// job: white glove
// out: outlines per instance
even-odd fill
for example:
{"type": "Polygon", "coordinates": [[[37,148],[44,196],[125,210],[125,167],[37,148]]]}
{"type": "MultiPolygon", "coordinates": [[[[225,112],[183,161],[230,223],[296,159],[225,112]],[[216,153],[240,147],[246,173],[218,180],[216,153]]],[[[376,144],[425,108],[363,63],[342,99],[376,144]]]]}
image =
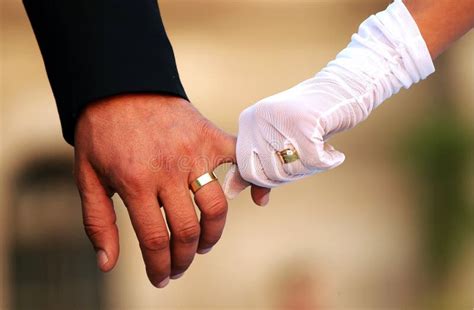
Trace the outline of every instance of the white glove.
{"type": "Polygon", "coordinates": [[[407,88],[434,72],[434,67],[427,47],[413,18],[401,0],[396,0],[388,8],[363,22],[348,47],[343,50],[320,72],[313,77],[286,91],[264,99],[244,110],[240,116],[237,146],[237,161],[238,169],[232,168],[228,173],[224,182],[224,189],[227,196],[232,199],[250,183],[263,187],[270,188],[336,167],[345,160],[344,154],[336,150],[326,142],[331,135],[352,128],[368,117],[369,113],[386,99],[399,91],[403,87],[407,88]],[[294,148],[300,159],[290,163],[282,163],[277,152],[289,147],[294,148]]]}

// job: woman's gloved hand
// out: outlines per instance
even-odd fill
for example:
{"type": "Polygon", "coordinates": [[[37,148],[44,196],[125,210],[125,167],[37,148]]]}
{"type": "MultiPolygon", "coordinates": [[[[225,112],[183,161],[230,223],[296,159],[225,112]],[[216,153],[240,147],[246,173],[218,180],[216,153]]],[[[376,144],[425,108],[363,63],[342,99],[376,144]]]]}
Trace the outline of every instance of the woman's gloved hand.
{"type": "Polygon", "coordinates": [[[401,0],[393,3],[384,11],[370,17],[360,25],[359,32],[353,35],[351,43],[332,61],[322,70],[313,77],[286,91],[264,99],[243,111],[240,117],[237,147],[237,167],[231,168],[226,177],[224,188],[228,198],[232,198],[250,184],[265,188],[272,188],[311,175],[337,167],[346,157],[327,143],[329,137],[336,133],[352,128],[368,117],[372,110],[403,87],[407,88],[434,72],[434,67],[427,47],[414,20],[401,0]],[[283,150],[291,151],[285,161],[281,154],[283,150]]]}

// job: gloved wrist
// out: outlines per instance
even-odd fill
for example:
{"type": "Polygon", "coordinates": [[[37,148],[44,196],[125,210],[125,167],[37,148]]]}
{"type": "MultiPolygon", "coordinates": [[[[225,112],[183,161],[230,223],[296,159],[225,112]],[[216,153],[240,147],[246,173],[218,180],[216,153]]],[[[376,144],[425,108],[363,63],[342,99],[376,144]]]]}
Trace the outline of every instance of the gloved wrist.
{"type": "Polygon", "coordinates": [[[396,0],[385,10],[375,15],[384,24],[384,28],[391,33],[386,35],[391,39],[392,43],[399,52],[405,67],[411,78],[412,83],[408,82],[404,87],[407,88],[423,79],[427,78],[430,74],[434,73],[435,69],[433,62],[426,43],[413,17],[405,5],[402,0],[396,0]]]}
{"type": "Polygon", "coordinates": [[[361,24],[357,33],[353,35],[350,44],[337,55],[336,59],[330,62],[327,67],[321,71],[334,76],[335,82],[347,87],[354,98],[366,104],[369,111],[381,104],[384,100],[397,93],[402,87],[407,88],[425,78],[435,71],[429,51],[416,23],[407,8],[401,0],[396,0],[385,10],[369,17],[361,24]]]}

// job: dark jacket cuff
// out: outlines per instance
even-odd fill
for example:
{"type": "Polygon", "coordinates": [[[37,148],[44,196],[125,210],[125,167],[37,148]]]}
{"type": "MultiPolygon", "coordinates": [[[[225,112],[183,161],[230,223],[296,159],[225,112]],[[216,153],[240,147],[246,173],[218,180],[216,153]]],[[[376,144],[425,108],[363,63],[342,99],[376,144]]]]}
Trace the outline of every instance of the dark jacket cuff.
{"type": "Polygon", "coordinates": [[[162,22],[157,2],[152,0],[24,0],[24,4],[41,50],[49,79],[56,101],[60,117],[64,139],[73,146],[75,123],[82,109],[90,102],[115,95],[127,93],[165,93],[188,99],[180,81],[172,48],[162,22]]]}

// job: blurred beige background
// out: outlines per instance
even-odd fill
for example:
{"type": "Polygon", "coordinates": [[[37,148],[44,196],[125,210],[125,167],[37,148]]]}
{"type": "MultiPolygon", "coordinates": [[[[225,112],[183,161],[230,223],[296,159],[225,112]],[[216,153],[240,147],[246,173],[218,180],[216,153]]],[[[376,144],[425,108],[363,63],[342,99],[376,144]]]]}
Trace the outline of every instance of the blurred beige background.
{"type": "MultiPolygon", "coordinates": [[[[347,154],[347,161],[338,169],[274,190],[269,207],[261,209],[252,205],[248,191],[232,202],[223,239],[209,254],[198,257],[183,278],[163,290],[154,289],[147,280],[138,245],[123,205],[116,199],[121,241],[121,257],[115,270],[103,276],[98,275],[97,296],[90,304],[105,309],[237,309],[402,308],[415,308],[435,304],[449,309],[474,307],[474,242],[472,235],[463,242],[440,287],[433,285],[425,259],[427,254],[423,236],[423,217],[419,205],[420,186],[401,156],[400,146],[418,124],[426,120],[435,106],[451,111],[473,132],[474,112],[474,35],[471,31],[436,62],[437,72],[426,81],[388,100],[365,122],[353,130],[335,137],[332,143],[347,154]]],[[[385,8],[389,1],[375,0],[346,1],[342,0],[160,0],[162,15],[175,52],[183,83],[190,97],[199,110],[219,126],[235,134],[239,112],[257,100],[287,88],[313,75],[346,46],[359,24],[369,15],[385,8]]],[[[49,287],[44,293],[40,285],[20,290],[22,281],[32,281],[31,274],[22,269],[24,252],[43,257],[48,268],[56,268],[40,250],[45,246],[55,252],[54,244],[81,245],[80,257],[93,262],[94,254],[83,233],[78,198],[67,172],[72,162],[73,149],[62,140],[58,116],[39,50],[21,2],[16,0],[3,0],[1,4],[0,79],[1,116],[0,213],[0,305],[2,309],[20,308],[22,292],[31,292],[52,300],[61,299],[62,306],[73,300],[61,297],[62,285],[49,287]],[[67,169],[54,173],[55,162],[67,169]]],[[[474,187],[472,169],[467,171],[468,185],[472,207],[474,187]]],[[[75,264],[86,273],[95,274],[95,266],[81,264],[82,258],[75,264]]],[[[53,271],[45,271],[45,282],[54,283],[53,271]]],[[[64,286],[73,285],[77,278],[61,279],[64,286]]]]}

